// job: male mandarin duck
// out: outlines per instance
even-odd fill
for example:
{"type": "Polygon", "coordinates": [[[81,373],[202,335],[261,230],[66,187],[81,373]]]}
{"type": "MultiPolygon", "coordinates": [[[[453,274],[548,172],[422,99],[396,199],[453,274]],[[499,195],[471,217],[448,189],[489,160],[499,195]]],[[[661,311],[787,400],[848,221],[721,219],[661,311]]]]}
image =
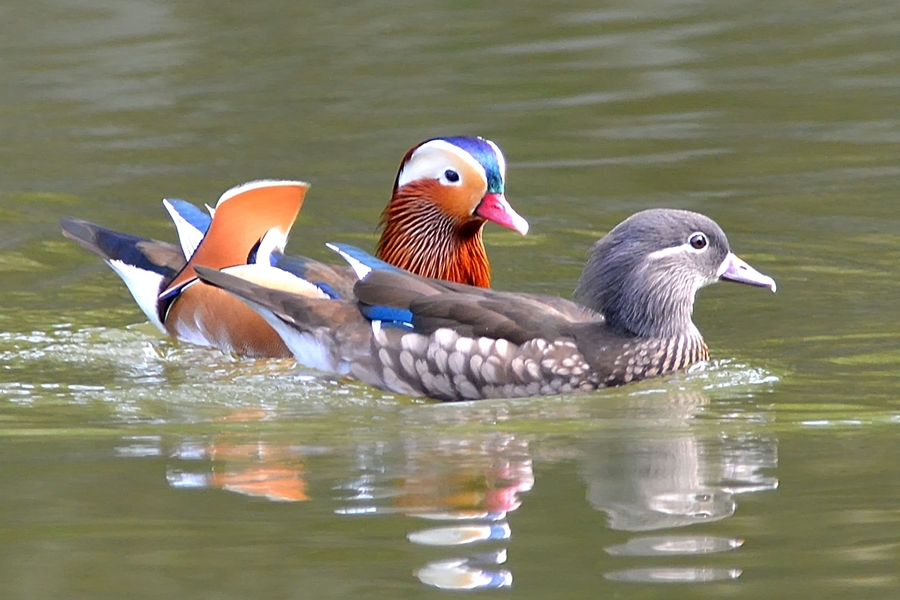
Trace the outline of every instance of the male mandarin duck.
{"type": "Polygon", "coordinates": [[[701,287],[723,279],[776,290],[775,280],[755,270],[732,253],[723,230],[707,216],[682,210],[654,209],[640,212],[623,221],[592,247],[575,293],[576,302],[543,295],[507,293],[419,277],[387,265],[350,246],[334,246],[359,272],[353,298],[326,302],[259,285],[198,265],[200,279],[234,293],[265,317],[303,365],[351,376],[385,390],[448,401],[560,394],[615,386],[680,370],[709,358],[708,349],[692,318],[695,295],[701,287]]]}
{"type": "MultiPolygon", "coordinates": [[[[268,286],[285,286],[293,292],[323,298],[351,297],[356,275],[347,267],[336,267],[303,257],[283,254],[292,224],[300,210],[308,183],[264,180],[245,184],[224,192],[209,216],[182,200],[163,200],[175,223],[181,246],[113,231],[76,218],[61,218],[62,234],[102,257],[124,281],[143,312],[163,332],[184,341],[253,357],[291,357],[291,352],[262,318],[233,296],[197,280],[194,266],[199,264],[226,271],[268,286]]],[[[506,162],[497,144],[479,137],[448,137],[428,140],[408,151],[401,164],[390,200],[381,217],[382,234],[377,248],[377,255],[414,273],[479,286],[490,285],[490,268],[482,240],[482,228],[488,220],[525,234],[529,223],[514,211],[504,196],[506,162]]]]}

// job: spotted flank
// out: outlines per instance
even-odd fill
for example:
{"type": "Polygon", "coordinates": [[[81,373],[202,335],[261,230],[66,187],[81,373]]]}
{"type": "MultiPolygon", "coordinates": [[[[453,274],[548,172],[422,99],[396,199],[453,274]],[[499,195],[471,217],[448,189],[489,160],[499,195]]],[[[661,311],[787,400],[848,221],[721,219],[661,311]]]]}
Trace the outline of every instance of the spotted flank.
{"type": "Polygon", "coordinates": [[[565,394],[595,390],[620,385],[684,368],[709,357],[703,339],[648,340],[625,348],[608,369],[599,369],[587,361],[573,341],[566,339],[550,341],[537,337],[518,346],[504,339],[461,337],[451,329],[440,329],[429,336],[413,333],[400,334],[399,341],[386,329],[375,333],[373,348],[383,367],[382,378],[396,388],[403,387],[409,395],[421,395],[442,400],[467,400],[565,394]]]}
{"type": "Polygon", "coordinates": [[[383,368],[383,381],[407,388],[414,395],[422,395],[441,400],[469,400],[504,397],[521,397],[564,393],[598,388],[595,378],[572,342],[560,341],[550,343],[543,339],[534,339],[520,345],[512,344],[503,339],[461,337],[450,329],[440,329],[429,336],[413,333],[401,334],[398,345],[396,339],[390,339],[388,331],[374,337],[375,349],[383,368]]]}

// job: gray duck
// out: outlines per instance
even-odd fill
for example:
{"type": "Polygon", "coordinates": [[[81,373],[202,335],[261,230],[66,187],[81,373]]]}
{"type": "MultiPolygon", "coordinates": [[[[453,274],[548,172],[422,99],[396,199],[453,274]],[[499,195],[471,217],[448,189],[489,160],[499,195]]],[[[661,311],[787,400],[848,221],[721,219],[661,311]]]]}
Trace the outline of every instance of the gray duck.
{"type": "Polygon", "coordinates": [[[591,391],[679,371],[709,358],[709,349],[691,318],[697,290],[720,279],[776,290],[775,280],[755,270],[732,252],[724,232],[711,218],[683,210],[653,209],[633,214],[593,245],[572,301],[545,295],[502,292],[420,277],[386,264],[351,246],[331,246],[349,261],[361,279],[354,285],[354,298],[339,301],[315,299],[256,284],[200,265],[196,269],[200,278],[237,296],[272,324],[299,362],[306,366],[353,377],[384,390],[447,401],[563,394],[591,391]]]}

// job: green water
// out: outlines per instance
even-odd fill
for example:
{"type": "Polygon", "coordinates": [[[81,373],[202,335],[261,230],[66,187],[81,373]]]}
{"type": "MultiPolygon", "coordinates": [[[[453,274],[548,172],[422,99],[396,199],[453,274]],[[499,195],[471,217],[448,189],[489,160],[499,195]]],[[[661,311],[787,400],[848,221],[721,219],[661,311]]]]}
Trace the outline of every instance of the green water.
{"type": "Polygon", "coordinates": [[[900,261],[900,70],[900,6],[891,1],[721,2],[700,1],[455,3],[451,2],[281,3],[7,1],[0,9],[0,496],[0,598],[411,598],[448,596],[440,587],[483,586],[465,597],[570,598],[894,598],[900,596],[900,480],[897,476],[900,261]],[[299,369],[288,362],[242,360],[160,338],[109,268],[59,235],[57,218],[71,214],[120,230],[175,240],[159,200],[168,195],[212,204],[223,190],[247,180],[280,176],[313,183],[288,250],[327,259],[325,240],[375,247],[375,225],[405,150],[430,136],[462,133],[489,136],[508,156],[508,198],[533,227],[526,239],[492,226],[486,233],[497,288],[570,295],[587,248],[602,233],[639,208],[666,206],[703,211],[723,225],[737,254],[778,281],[779,294],[724,283],[701,291],[694,317],[712,350],[713,361],[687,374],[587,396],[443,406],[402,398],[299,369]]]}

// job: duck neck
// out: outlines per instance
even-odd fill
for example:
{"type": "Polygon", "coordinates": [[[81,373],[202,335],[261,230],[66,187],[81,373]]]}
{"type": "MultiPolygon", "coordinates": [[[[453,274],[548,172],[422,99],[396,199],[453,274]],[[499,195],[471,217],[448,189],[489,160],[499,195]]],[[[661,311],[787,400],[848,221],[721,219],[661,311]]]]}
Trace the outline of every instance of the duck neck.
{"type": "Polygon", "coordinates": [[[418,195],[403,194],[401,190],[396,193],[382,215],[381,222],[383,230],[376,252],[378,258],[418,275],[482,287],[490,287],[490,267],[482,239],[483,220],[473,218],[461,223],[457,219],[448,215],[435,203],[418,195]]]}
{"type": "Polygon", "coordinates": [[[604,315],[608,327],[620,335],[632,337],[663,339],[673,339],[685,336],[700,338],[700,334],[692,320],[693,307],[696,290],[690,288],[687,280],[662,272],[657,280],[648,279],[648,273],[633,269],[625,278],[613,285],[608,282],[617,280],[616,273],[602,273],[594,278],[583,275],[575,295],[577,300],[604,315]]]}
{"type": "Polygon", "coordinates": [[[607,318],[618,327],[634,332],[638,336],[666,339],[679,337],[697,331],[692,319],[694,298],[693,293],[685,294],[666,286],[664,281],[656,285],[642,286],[640,290],[630,291],[627,287],[623,288],[621,296],[608,303],[606,312],[607,318]]]}

